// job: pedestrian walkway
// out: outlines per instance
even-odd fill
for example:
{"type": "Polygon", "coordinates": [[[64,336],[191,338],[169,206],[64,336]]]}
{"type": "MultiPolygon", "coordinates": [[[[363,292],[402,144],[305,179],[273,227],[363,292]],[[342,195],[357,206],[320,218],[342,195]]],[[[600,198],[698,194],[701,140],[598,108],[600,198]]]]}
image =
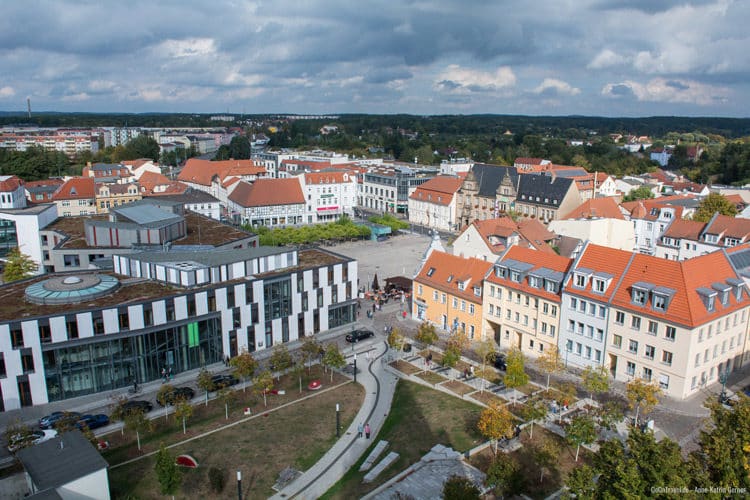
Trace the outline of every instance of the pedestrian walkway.
{"type": "MultiPolygon", "coordinates": [[[[388,350],[386,343],[382,342],[377,345],[374,351],[370,351],[370,360],[366,368],[357,373],[357,382],[362,384],[366,392],[364,401],[357,415],[343,435],[318,462],[291,483],[287,485],[272,498],[277,500],[293,498],[298,499],[315,499],[320,497],[338,481],[361,457],[373,442],[389,413],[398,377],[385,370],[382,358],[388,350]],[[371,430],[370,439],[358,438],[358,426],[369,423],[371,430]]],[[[359,353],[358,364],[365,358],[359,353]]]]}

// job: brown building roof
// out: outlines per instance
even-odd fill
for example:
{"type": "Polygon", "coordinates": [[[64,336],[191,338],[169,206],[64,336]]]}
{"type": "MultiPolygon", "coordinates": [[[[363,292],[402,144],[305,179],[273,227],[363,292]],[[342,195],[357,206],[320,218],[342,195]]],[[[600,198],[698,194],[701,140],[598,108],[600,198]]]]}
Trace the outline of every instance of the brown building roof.
{"type": "Polygon", "coordinates": [[[95,199],[95,179],[92,177],[78,177],[70,179],[57,189],[52,198],[55,201],[62,200],[95,199]]]}
{"type": "Polygon", "coordinates": [[[606,197],[602,198],[594,198],[586,201],[560,219],[580,219],[609,218],[623,220],[625,219],[618,205],[612,197],[606,197]]]}
{"type": "Polygon", "coordinates": [[[280,205],[304,204],[305,201],[300,182],[297,178],[281,179],[266,179],[260,178],[251,184],[243,181],[239,183],[229,196],[230,200],[243,207],[267,206],[280,205]]]}

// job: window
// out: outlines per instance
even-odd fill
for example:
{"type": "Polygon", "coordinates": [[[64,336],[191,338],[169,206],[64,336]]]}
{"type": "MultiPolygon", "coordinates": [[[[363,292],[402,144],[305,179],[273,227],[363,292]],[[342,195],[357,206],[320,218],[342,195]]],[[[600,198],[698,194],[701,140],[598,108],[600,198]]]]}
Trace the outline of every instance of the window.
{"type": "Polygon", "coordinates": [[[653,297],[653,308],[657,310],[664,311],[666,308],[666,297],[662,296],[663,295],[654,294],[653,297]]]}
{"type": "MultiPolygon", "coordinates": [[[[423,287],[420,283],[420,285],[418,285],[417,290],[418,295],[422,295],[423,293],[423,287]]],[[[297,288],[300,289],[302,288],[297,288]]]]}
{"type": "Polygon", "coordinates": [[[589,325],[587,327],[587,333],[589,338],[593,338],[594,334],[594,330],[593,326],[589,325]]]}
{"type": "Polygon", "coordinates": [[[455,310],[458,306],[458,302],[457,298],[453,297],[452,300],[452,306],[455,310]]]}
{"type": "Polygon", "coordinates": [[[530,304],[530,297],[527,295],[524,296],[525,300],[525,305],[527,308],[530,304]]]}
{"type": "Polygon", "coordinates": [[[631,323],[631,328],[637,330],[639,330],[641,325],[641,318],[637,316],[632,316],[631,323]]]}
{"type": "Polygon", "coordinates": [[[658,323],[654,321],[649,320],[648,325],[648,333],[653,334],[651,335],[656,335],[658,330],[658,323]]]}
{"type": "Polygon", "coordinates": [[[581,343],[576,343],[576,354],[580,356],[582,353],[582,347],[583,347],[581,343]]]}
{"type": "Polygon", "coordinates": [[[549,310],[549,304],[545,302],[544,304],[543,302],[543,314],[548,314],[549,310]]]}
{"type": "Polygon", "coordinates": [[[613,335],[613,339],[612,344],[614,347],[621,348],[622,344],[622,337],[619,335],[613,335]]]}
{"type": "Polygon", "coordinates": [[[575,321],[571,320],[569,320],[568,325],[568,331],[573,332],[575,331],[575,321]]]}
{"type": "Polygon", "coordinates": [[[520,314],[519,312],[515,312],[514,319],[514,320],[517,324],[520,320],[520,314]]]}
{"type": "Polygon", "coordinates": [[[549,335],[552,337],[554,337],[555,336],[556,328],[554,325],[550,325],[550,331],[549,335]]]}
{"type": "Polygon", "coordinates": [[[625,316],[624,312],[620,311],[617,311],[616,313],[615,322],[616,324],[623,325],[625,320],[625,316]]]}
{"type": "Polygon", "coordinates": [[[489,304],[489,315],[494,315],[494,306],[493,304],[489,304]]]}
{"type": "Polygon", "coordinates": [[[650,382],[652,378],[652,369],[645,367],[643,369],[643,375],[642,377],[645,381],[650,382]]]}
{"type": "Polygon", "coordinates": [[[552,316],[556,316],[557,312],[557,306],[553,306],[555,305],[551,306],[551,314],[552,316]]]}
{"type": "Polygon", "coordinates": [[[649,359],[653,360],[655,355],[655,347],[650,345],[646,345],[645,347],[644,356],[649,359]]]}
{"type": "Polygon", "coordinates": [[[466,311],[466,303],[463,299],[461,302],[461,311],[466,311]]]}
{"type": "Polygon", "coordinates": [[[119,311],[118,315],[119,329],[122,330],[128,330],[129,328],[129,318],[127,309],[124,309],[119,311]]]}
{"type": "Polygon", "coordinates": [[[629,349],[628,347],[629,352],[636,354],[637,354],[638,348],[638,342],[634,340],[630,340],[629,343],[629,349]]]}
{"type": "Polygon", "coordinates": [[[594,291],[598,293],[604,293],[605,289],[605,281],[600,279],[595,279],[594,282],[594,291]]]}
{"type": "Polygon", "coordinates": [[[601,360],[601,354],[602,354],[600,350],[595,350],[595,354],[594,357],[595,361],[600,362],[601,360]]]}
{"type": "Polygon", "coordinates": [[[473,315],[475,311],[475,306],[474,304],[470,304],[469,307],[469,311],[471,315],[473,315]]]}
{"type": "Polygon", "coordinates": [[[446,303],[447,299],[447,297],[445,293],[442,293],[441,296],[441,303],[444,304],[446,303]]]}
{"type": "Polygon", "coordinates": [[[575,277],[575,286],[581,288],[585,288],[586,284],[586,276],[582,274],[576,274],[575,277]]]}
{"type": "Polygon", "coordinates": [[[586,346],[585,349],[585,358],[587,359],[591,359],[592,350],[590,346],[586,346]]]}
{"type": "Polygon", "coordinates": [[[528,321],[529,319],[528,315],[524,315],[523,319],[523,323],[524,325],[528,325],[528,321]]]}
{"type": "Polygon", "coordinates": [[[632,302],[638,305],[643,305],[646,303],[647,293],[646,291],[637,288],[633,288],[632,295],[632,302]]]}
{"type": "Polygon", "coordinates": [[[0,353],[0,378],[6,378],[7,375],[6,370],[5,362],[3,353],[0,353]]]}
{"type": "Polygon", "coordinates": [[[676,336],[676,328],[672,326],[666,326],[665,337],[668,340],[674,341],[676,336]]]}
{"type": "Polygon", "coordinates": [[[33,355],[33,352],[31,348],[25,348],[20,351],[21,356],[22,366],[23,373],[31,373],[35,371],[33,355]]]}
{"type": "Polygon", "coordinates": [[[580,301],[579,302],[579,310],[580,312],[585,313],[587,308],[587,302],[582,300],[580,301]]]}
{"type": "Polygon", "coordinates": [[[438,293],[435,289],[433,292],[433,300],[436,301],[438,300],[438,293]]]}
{"type": "Polygon", "coordinates": [[[659,378],[659,385],[661,389],[666,390],[669,388],[669,376],[664,374],[661,374],[659,378]]]}
{"type": "Polygon", "coordinates": [[[430,267],[426,275],[429,277],[430,277],[434,274],[435,270],[435,268],[434,267],[430,267]]]}
{"type": "Polygon", "coordinates": [[[673,357],[672,353],[668,351],[663,351],[662,356],[662,363],[671,366],[673,357]]]}
{"type": "Polygon", "coordinates": [[[599,328],[597,328],[596,333],[596,340],[600,342],[603,341],[603,329],[599,328]]]}
{"type": "Polygon", "coordinates": [[[509,320],[511,319],[511,311],[512,310],[508,309],[506,311],[506,319],[509,320]]]}
{"type": "Polygon", "coordinates": [[[629,376],[634,376],[635,374],[635,364],[632,362],[628,361],[626,367],[626,374],[629,376]]]}

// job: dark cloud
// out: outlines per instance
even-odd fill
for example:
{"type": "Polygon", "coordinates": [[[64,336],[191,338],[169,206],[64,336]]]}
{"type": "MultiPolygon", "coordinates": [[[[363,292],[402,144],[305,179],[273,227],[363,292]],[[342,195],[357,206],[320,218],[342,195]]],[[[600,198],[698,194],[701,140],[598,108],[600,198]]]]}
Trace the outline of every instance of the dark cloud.
{"type": "Polygon", "coordinates": [[[629,86],[624,84],[617,84],[610,87],[609,94],[616,97],[634,97],[633,89],[629,86]]]}
{"type": "Polygon", "coordinates": [[[679,90],[686,90],[690,88],[690,86],[683,83],[679,81],[673,80],[669,80],[665,82],[667,86],[679,90]]]}

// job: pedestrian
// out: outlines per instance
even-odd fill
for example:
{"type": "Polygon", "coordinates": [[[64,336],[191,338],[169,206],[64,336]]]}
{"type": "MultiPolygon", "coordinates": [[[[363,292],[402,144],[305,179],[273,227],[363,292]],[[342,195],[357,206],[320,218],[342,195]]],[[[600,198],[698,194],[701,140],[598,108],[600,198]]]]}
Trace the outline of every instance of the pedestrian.
{"type": "Polygon", "coordinates": [[[163,367],[161,373],[163,383],[166,382],[167,378],[167,373],[166,368],[163,367]]]}
{"type": "Polygon", "coordinates": [[[374,313],[376,309],[376,303],[373,303],[372,308],[372,312],[374,313]]]}
{"type": "Polygon", "coordinates": [[[170,366],[168,370],[168,376],[169,380],[173,380],[173,376],[172,367],[170,366]]]}
{"type": "Polygon", "coordinates": [[[367,423],[364,428],[365,434],[366,439],[369,439],[371,430],[369,424],[370,423],[367,423]]]}
{"type": "Polygon", "coordinates": [[[469,369],[470,373],[470,376],[474,377],[474,366],[472,365],[471,364],[469,369]]]}
{"type": "Polygon", "coordinates": [[[358,438],[362,438],[363,436],[364,427],[362,423],[361,422],[358,426],[358,438]]]}

